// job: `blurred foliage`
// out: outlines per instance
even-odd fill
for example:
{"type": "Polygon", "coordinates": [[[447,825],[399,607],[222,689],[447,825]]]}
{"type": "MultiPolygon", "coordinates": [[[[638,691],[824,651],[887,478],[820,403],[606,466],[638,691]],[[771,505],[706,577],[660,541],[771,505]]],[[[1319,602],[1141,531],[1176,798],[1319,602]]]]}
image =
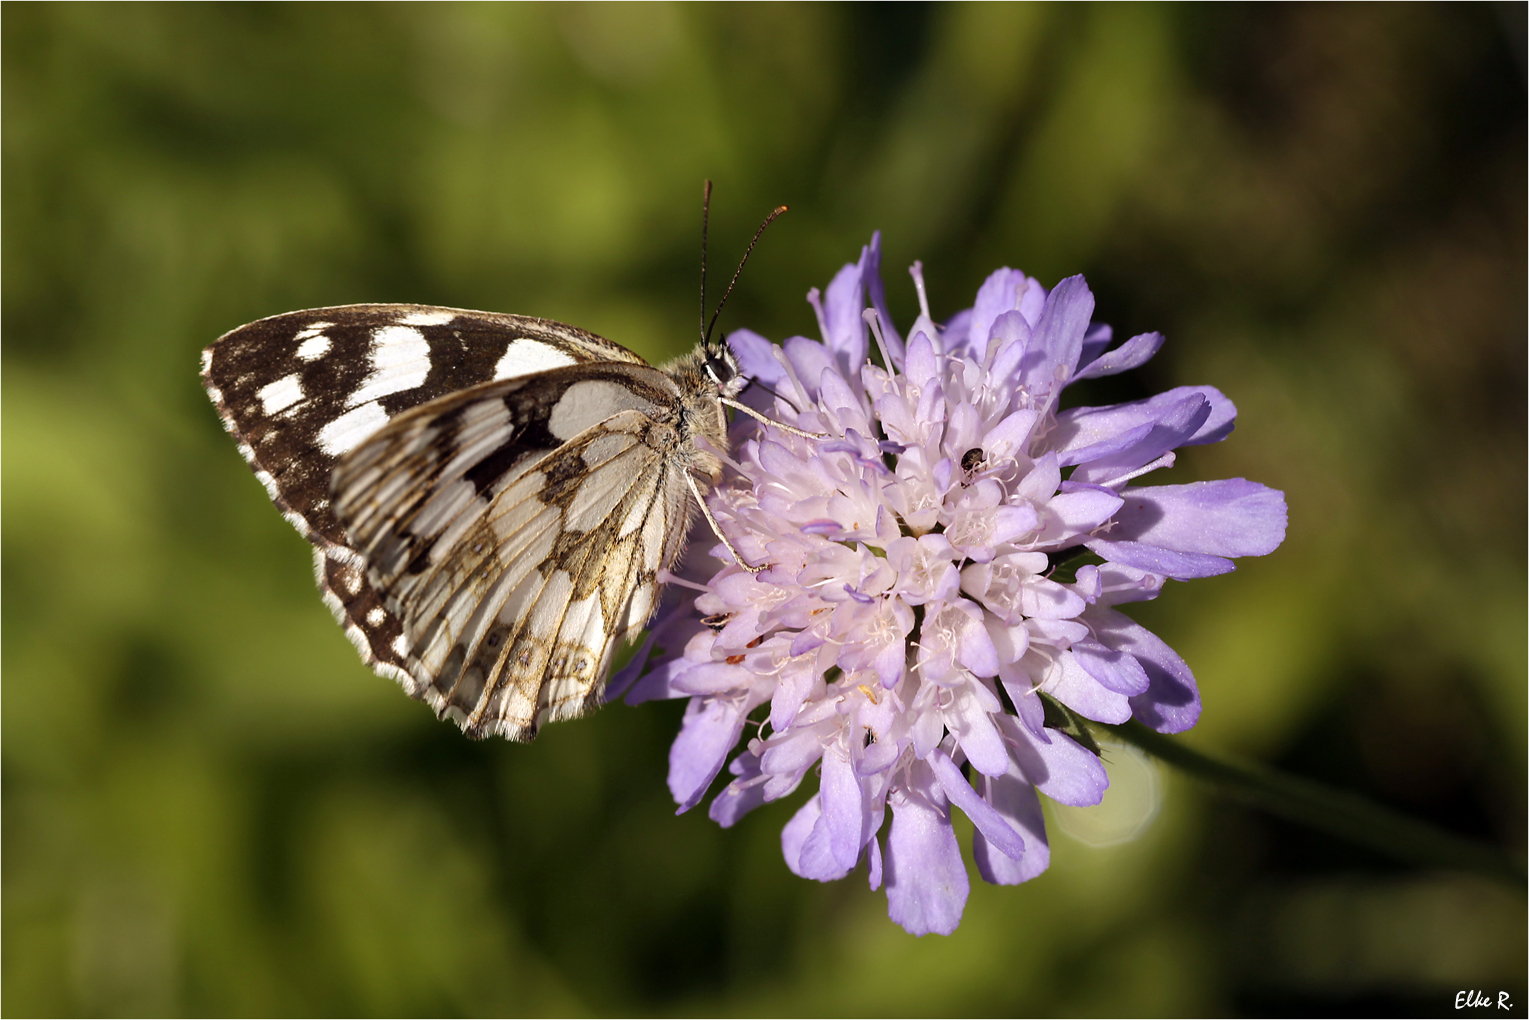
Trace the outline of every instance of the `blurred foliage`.
{"type": "Polygon", "coordinates": [[[1453,875],[1422,874],[1237,808],[1165,773],[1160,813],[1139,840],[1092,848],[1055,826],[1052,871],[1021,889],[974,885],[963,928],[951,939],[907,937],[860,878],[819,886],[787,873],[777,839],[800,794],[723,832],[698,812],[675,818],[662,780],[680,706],[613,707],[521,746],[471,743],[362,667],[314,593],[304,544],[269,506],[196,384],[197,351],[228,328],[282,310],[355,301],[416,301],[545,315],[601,332],[656,360],[694,342],[700,180],[714,178],[713,259],[722,273],[768,207],[793,207],[762,245],[725,320],[779,338],[816,328],[803,296],[883,229],[893,312],[909,322],[915,299],[901,267],[923,258],[937,316],[965,307],[986,272],[1011,263],[1050,281],[1084,271],[1118,336],[1161,328],[1170,344],[1149,368],[1084,396],[1101,402],[1188,382],[1218,385],[1242,408],[1233,440],[1183,457],[1176,478],[1248,476],[1288,491],[1292,526],[1284,549],[1223,578],[1176,586],[1137,614],[1182,652],[1204,684],[1206,716],[1187,740],[1357,790],[1456,831],[1522,849],[1525,837],[1525,103],[1522,6],[1490,6],[95,5],[6,4],[3,23],[4,490],[3,1007],[8,1014],[1181,1014],[1444,1011],[1458,988],[1509,989],[1524,1004],[1525,906],[1518,894],[1453,875]]]}

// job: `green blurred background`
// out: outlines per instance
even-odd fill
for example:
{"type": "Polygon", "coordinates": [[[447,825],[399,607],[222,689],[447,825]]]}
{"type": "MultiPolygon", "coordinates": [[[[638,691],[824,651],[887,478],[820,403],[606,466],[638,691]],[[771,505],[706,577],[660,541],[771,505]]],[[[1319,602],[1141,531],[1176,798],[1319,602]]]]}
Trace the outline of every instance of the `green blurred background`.
{"type": "MultiPolygon", "coordinates": [[[[1526,995],[1524,899],[1483,880],[1414,870],[1231,805],[1178,775],[1157,773],[1162,809],[1137,839],[1101,847],[1084,820],[1054,826],[1052,871],[1019,889],[975,883],[962,928],[952,938],[906,936],[860,877],[822,886],[788,874],[777,840],[803,792],[723,832],[698,811],[676,819],[663,780],[681,705],[616,706],[521,746],[471,743],[363,667],[313,590],[306,545],[270,507],[197,385],[198,350],[232,326],[287,309],[360,301],[410,301],[539,314],[599,331],[656,361],[694,343],[700,182],[714,178],[713,269],[725,272],[768,207],[793,207],[763,243],[725,319],[777,338],[816,330],[804,298],[882,228],[893,313],[909,323],[915,302],[903,267],[923,258],[938,318],[967,305],[985,274],[1005,263],[1053,281],[1083,271],[1119,336],[1160,328],[1170,344],[1148,368],[1083,397],[1110,401],[1190,382],[1220,386],[1242,409],[1231,441],[1185,455],[1175,478],[1249,476],[1287,491],[1292,525],[1283,549],[1226,577],[1177,586],[1138,612],[1191,662],[1206,696],[1194,746],[1262,759],[1521,853],[1525,838],[1525,113],[1523,6],[59,5],[3,6],[4,410],[3,1012],[8,1014],[1005,1014],[1444,1013],[1464,987],[1526,995]]],[[[1136,776],[1106,808],[1125,814],[1152,784],[1136,776]]]]}

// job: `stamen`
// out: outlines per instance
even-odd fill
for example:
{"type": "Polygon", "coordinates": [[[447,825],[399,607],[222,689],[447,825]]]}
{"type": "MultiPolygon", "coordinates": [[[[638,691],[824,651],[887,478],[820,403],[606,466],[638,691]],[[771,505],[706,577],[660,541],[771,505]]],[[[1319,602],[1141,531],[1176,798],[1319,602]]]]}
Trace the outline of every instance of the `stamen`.
{"type": "Polygon", "coordinates": [[[883,360],[883,364],[889,372],[893,370],[894,364],[889,353],[883,334],[882,325],[878,311],[873,308],[867,308],[862,313],[862,317],[869,327],[875,339],[883,360]]]}
{"type": "Polygon", "coordinates": [[[922,263],[916,260],[910,268],[909,272],[913,279],[918,298],[921,314],[925,318],[932,322],[924,279],[922,263]]]}

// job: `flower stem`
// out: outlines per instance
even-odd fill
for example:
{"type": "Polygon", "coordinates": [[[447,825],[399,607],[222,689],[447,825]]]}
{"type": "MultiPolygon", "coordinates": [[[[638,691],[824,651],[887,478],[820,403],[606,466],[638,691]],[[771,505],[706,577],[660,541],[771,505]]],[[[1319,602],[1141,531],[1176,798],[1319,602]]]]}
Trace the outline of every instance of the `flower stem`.
{"type": "Polygon", "coordinates": [[[1479,873],[1523,887],[1527,884],[1524,865],[1490,844],[1459,837],[1373,803],[1362,797],[1250,763],[1235,763],[1208,756],[1132,720],[1122,725],[1094,725],[1215,787],[1219,792],[1282,818],[1317,829],[1410,863],[1479,873]]]}

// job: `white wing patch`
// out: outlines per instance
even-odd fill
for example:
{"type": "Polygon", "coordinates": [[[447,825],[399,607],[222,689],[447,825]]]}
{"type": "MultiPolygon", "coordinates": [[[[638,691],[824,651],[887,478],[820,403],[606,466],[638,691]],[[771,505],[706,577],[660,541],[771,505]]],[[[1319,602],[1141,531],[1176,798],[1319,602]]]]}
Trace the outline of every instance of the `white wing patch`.
{"type": "Polygon", "coordinates": [[[664,410],[645,399],[630,388],[612,380],[595,379],[575,383],[568,388],[553,408],[548,420],[548,430],[558,439],[567,440],[622,411],[636,410],[651,418],[660,418],[664,410]]]}
{"type": "Polygon", "coordinates": [[[517,338],[509,344],[505,353],[497,363],[493,378],[498,381],[547,370],[574,365],[578,362],[575,357],[549,344],[527,338],[517,338]]]}
{"type": "Polygon", "coordinates": [[[320,449],[329,456],[337,458],[352,451],[389,421],[389,414],[374,401],[349,411],[325,425],[316,437],[320,449]]]}
{"type": "Polygon", "coordinates": [[[430,371],[431,363],[429,342],[419,330],[408,326],[394,325],[379,328],[373,332],[371,355],[372,372],[358,389],[349,397],[347,404],[353,407],[395,393],[416,388],[423,384],[430,371]]]}
{"type": "Polygon", "coordinates": [[[269,416],[274,416],[303,400],[305,396],[300,377],[295,374],[281,378],[261,388],[256,395],[261,402],[264,413],[269,416]]]}
{"type": "Polygon", "coordinates": [[[438,308],[422,308],[410,312],[398,320],[401,325],[422,326],[445,325],[457,317],[455,310],[438,308]]]}
{"type": "Polygon", "coordinates": [[[320,331],[304,331],[304,335],[300,335],[301,341],[295,353],[297,358],[305,362],[312,362],[318,360],[328,353],[332,346],[332,342],[329,337],[320,331]]]}

